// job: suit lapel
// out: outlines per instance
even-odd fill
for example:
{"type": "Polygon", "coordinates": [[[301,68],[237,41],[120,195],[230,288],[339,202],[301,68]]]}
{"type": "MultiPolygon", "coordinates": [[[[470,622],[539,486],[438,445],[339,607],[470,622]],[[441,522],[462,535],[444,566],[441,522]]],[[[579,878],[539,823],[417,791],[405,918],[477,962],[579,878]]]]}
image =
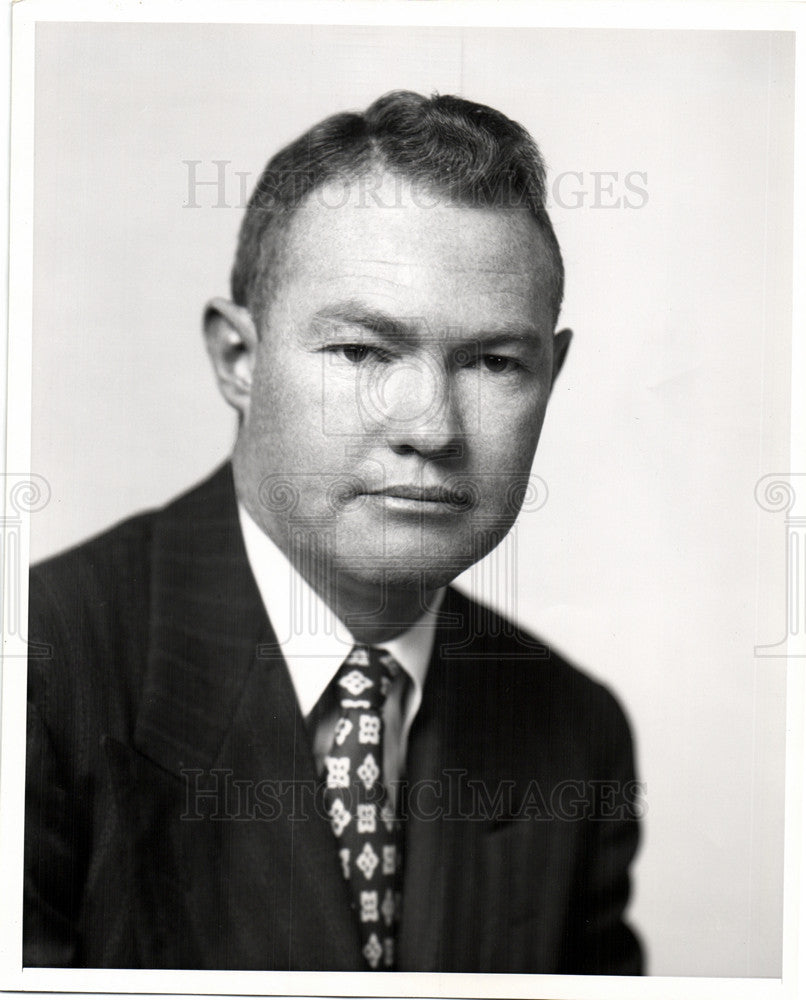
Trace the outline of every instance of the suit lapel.
{"type": "Polygon", "coordinates": [[[479,824],[460,822],[462,805],[457,799],[458,790],[464,777],[476,768],[467,735],[479,731],[478,697],[462,698],[467,682],[474,687],[468,672],[473,665],[465,659],[458,665],[452,661],[451,650],[462,643],[468,627],[467,601],[457,592],[449,588],[441,610],[421,707],[411,731],[407,764],[408,808],[402,918],[399,945],[401,968],[425,971],[452,970],[456,935],[463,936],[469,932],[467,915],[480,905],[478,880],[472,876],[479,824]],[[454,919],[457,912],[466,914],[462,920],[454,919]]]}
{"type": "Polygon", "coordinates": [[[316,774],[309,735],[300,713],[286,666],[272,646],[274,639],[267,634],[256,667],[246,686],[234,722],[217,759],[218,766],[257,780],[247,812],[251,818],[238,826],[234,834],[230,894],[234,904],[232,922],[242,927],[238,944],[246,956],[258,954],[268,938],[274,943],[269,968],[350,970],[363,968],[357,927],[351,912],[347,886],[341,874],[333,832],[323,804],[321,783],[316,774]]]}
{"type": "MultiPolygon", "coordinates": [[[[425,971],[493,971],[542,968],[549,970],[560,949],[557,938],[562,931],[562,894],[546,892],[569,867],[572,836],[567,824],[514,820],[531,780],[548,792],[557,781],[543,765],[558,756],[550,750],[551,719],[525,718],[515,684],[524,664],[500,658],[496,639],[502,622],[478,619],[484,611],[450,588],[443,606],[420,711],[411,731],[407,771],[409,792],[403,910],[399,947],[401,968],[425,971]],[[545,755],[534,751],[535,742],[547,746],[545,755]]],[[[530,678],[539,686],[540,663],[530,678]]]]}
{"type": "Polygon", "coordinates": [[[398,966],[403,970],[429,971],[439,969],[438,959],[445,909],[446,881],[443,860],[446,855],[446,831],[440,817],[431,815],[440,810],[439,793],[441,782],[438,764],[443,730],[440,723],[444,666],[436,650],[430,663],[423,694],[423,701],[411,731],[407,759],[407,795],[401,804],[406,816],[404,862],[403,907],[398,936],[398,966]]]}
{"type": "Polygon", "coordinates": [[[229,467],[225,466],[206,484],[169,507],[157,520],[152,543],[152,567],[147,670],[134,744],[172,773],[183,767],[210,766],[220,748],[256,658],[257,643],[269,624],[247,561],[237,517],[237,509],[229,467]]]}
{"type": "MultiPolygon", "coordinates": [[[[154,536],[148,664],[134,741],[138,753],[175,778],[185,814],[206,815],[205,821],[172,823],[173,816],[154,821],[168,826],[177,843],[172,857],[181,871],[189,928],[186,940],[207,965],[229,968],[360,968],[357,933],[353,925],[330,826],[314,794],[317,778],[309,739],[286,668],[249,567],[241,535],[230,469],[227,465],[206,484],[168,508],[157,524],[154,536]]],[[[179,814],[176,802],[165,807],[179,814]]]]}

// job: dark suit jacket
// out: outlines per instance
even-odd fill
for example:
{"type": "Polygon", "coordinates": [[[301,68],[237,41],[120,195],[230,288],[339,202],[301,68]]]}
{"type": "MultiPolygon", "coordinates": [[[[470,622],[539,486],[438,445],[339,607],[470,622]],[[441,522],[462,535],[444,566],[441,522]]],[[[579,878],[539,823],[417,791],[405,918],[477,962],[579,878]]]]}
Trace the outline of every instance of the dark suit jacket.
{"type": "MultiPolygon", "coordinates": [[[[247,561],[239,528],[230,468],[226,465],[209,480],[162,510],[133,518],[90,542],[31,570],[29,637],[50,646],[50,655],[30,658],[25,868],[24,965],[37,966],[354,970],[364,968],[331,830],[314,792],[318,781],[309,736],[247,561]]],[[[641,972],[640,947],[622,918],[629,892],[628,871],[638,840],[631,740],[623,713],[607,690],[489,611],[451,589],[444,601],[422,703],[410,735],[403,914],[398,941],[400,970],[634,974],[641,972]]]]}

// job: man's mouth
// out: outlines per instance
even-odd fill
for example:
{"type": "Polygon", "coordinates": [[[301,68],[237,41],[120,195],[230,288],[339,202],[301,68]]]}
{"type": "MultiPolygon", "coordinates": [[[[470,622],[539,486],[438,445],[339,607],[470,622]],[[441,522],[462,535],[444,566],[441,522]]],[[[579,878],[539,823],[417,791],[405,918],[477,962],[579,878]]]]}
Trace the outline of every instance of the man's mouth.
{"type": "Polygon", "coordinates": [[[396,484],[377,489],[367,489],[366,496],[376,497],[383,501],[388,501],[389,506],[414,509],[440,509],[446,512],[458,513],[468,510],[472,505],[471,491],[443,486],[427,486],[404,484],[396,484]]]}

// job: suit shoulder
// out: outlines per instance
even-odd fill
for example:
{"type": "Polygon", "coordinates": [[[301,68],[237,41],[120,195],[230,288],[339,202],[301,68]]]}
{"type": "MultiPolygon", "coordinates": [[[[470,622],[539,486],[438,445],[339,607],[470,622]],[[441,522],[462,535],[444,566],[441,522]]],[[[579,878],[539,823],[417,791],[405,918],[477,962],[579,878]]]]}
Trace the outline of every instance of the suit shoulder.
{"type": "Polygon", "coordinates": [[[57,728],[64,728],[66,714],[85,719],[94,715],[106,721],[115,714],[112,705],[121,705],[120,715],[138,700],[147,657],[154,614],[170,613],[171,608],[154,609],[155,582],[161,558],[170,562],[186,541],[180,526],[192,520],[194,511],[203,510],[215,492],[227,489],[223,471],[163,507],[132,516],[84,542],[30,567],[28,630],[29,643],[28,678],[29,702],[57,728]]]}
{"type": "Polygon", "coordinates": [[[486,605],[450,588],[445,607],[461,625],[461,659],[474,664],[479,675],[474,682],[482,688],[490,684],[520,713],[566,721],[584,740],[589,741],[595,736],[620,743],[631,744],[630,727],[625,710],[611,688],[543,639],[486,605]]]}
{"type": "Polygon", "coordinates": [[[86,600],[95,597],[107,602],[120,588],[128,592],[147,586],[149,561],[155,532],[165,523],[179,523],[192,520],[202,510],[212,494],[226,487],[227,466],[224,466],[202,484],[195,486],[163,506],[133,515],[83,542],[31,566],[30,572],[32,601],[50,595],[64,601],[86,600]]]}
{"type": "Polygon", "coordinates": [[[145,582],[144,573],[156,512],[150,511],[134,516],[81,543],[30,566],[30,597],[32,614],[36,612],[42,602],[53,602],[57,605],[73,605],[96,601],[106,605],[121,585],[130,586],[145,582]]]}
{"type": "Polygon", "coordinates": [[[150,576],[149,553],[155,513],[139,514],[72,548],[30,567],[28,619],[29,652],[28,669],[29,702],[54,724],[61,725],[68,710],[85,719],[90,714],[89,707],[104,692],[118,684],[133,689],[139,684],[126,667],[137,659],[128,653],[141,642],[149,601],[150,576]]]}
{"type": "Polygon", "coordinates": [[[32,642],[57,643],[61,649],[76,654],[119,643],[135,633],[142,639],[149,614],[154,561],[160,549],[160,533],[175,537],[174,527],[191,520],[215,496],[227,490],[228,467],[224,466],[209,479],[161,507],[134,515],[81,543],[31,566],[29,577],[29,635],[32,642]]]}

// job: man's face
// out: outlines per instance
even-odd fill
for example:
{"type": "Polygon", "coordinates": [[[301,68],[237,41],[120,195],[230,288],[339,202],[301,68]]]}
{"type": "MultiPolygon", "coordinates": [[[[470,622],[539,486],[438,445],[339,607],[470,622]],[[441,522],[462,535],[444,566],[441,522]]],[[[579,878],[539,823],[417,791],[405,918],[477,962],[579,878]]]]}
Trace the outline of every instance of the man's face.
{"type": "Polygon", "coordinates": [[[318,190],[297,210],[285,239],[281,265],[259,333],[251,385],[234,456],[237,491],[253,517],[284,551],[355,584],[434,588],[449,581],[492,548],[513,524],[540,434],[551,383],[553,345],[548,258],[538,228],[526,211],[483,209],[446,204],[446,199],[387,176],[351,186],[348,201],[343,186],[318,190]]]}

